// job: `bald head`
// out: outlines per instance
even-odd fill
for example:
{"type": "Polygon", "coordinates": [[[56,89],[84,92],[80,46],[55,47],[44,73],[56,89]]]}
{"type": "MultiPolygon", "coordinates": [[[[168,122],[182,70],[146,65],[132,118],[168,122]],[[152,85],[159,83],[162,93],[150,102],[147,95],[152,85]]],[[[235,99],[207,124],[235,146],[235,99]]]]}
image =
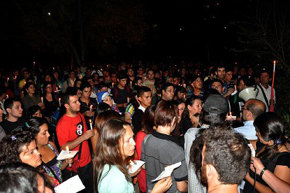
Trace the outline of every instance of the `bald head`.
{"type": "Polygon", "coordinates": [[[257,99],[250,99],[245,103],[244,108],[246,109],[252,113],[253,120],[255,120],[256,117],[265,112],[266,108],[265,103],[257,99]]]}

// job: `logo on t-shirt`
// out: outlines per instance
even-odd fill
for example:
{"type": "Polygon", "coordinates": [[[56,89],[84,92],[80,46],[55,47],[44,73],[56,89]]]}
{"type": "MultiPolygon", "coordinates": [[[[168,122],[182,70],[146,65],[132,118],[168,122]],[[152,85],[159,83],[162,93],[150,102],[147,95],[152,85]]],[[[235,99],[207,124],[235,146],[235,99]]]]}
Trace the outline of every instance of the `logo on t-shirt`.
{"type": "Polygon", "coordinates": [[[80,136],[83,134],[83,126],[82,122],[81,122],[77,124],[77,128],[76,133],[79,137],[80,136]]]}

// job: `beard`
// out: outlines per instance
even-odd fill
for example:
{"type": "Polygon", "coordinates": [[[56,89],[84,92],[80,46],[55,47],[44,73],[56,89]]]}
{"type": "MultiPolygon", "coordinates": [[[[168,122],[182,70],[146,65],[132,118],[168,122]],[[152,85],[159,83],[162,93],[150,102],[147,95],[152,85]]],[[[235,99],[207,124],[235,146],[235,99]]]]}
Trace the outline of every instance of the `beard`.
{"type": "Polygon", "coordinates": [[[206,166],[204,165],[202,165],[201,170],[201,181],[202,185],[207,186],[208,185],[207,181],[206,170],[206,166]]]}

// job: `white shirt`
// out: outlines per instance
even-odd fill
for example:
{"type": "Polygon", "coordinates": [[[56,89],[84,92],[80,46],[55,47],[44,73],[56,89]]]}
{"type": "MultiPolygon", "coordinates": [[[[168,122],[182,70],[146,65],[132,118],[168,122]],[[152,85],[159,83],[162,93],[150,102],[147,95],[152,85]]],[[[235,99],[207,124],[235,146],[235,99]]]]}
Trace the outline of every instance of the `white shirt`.
{"type": "Polygon", "coordinates": [[[246,139],[251,140],[257,140],[256,132],[255,128],[253,124],[254,121],[245,121],[244,124],[245,125],[234,129],[236,132],[242,134],[246,139]]]}
{"type": "MultiPolygon", "coordinates": [[[[267,86],[269,87],[267,89],[260,84],[259,84],[260,86],[257,86],[258,90],[259,91],[257,96],[256,99],[258,99],[264,102],[266,107],[266,112],[270,111],[269,110],[269,107],[268,107],[266,102],[262,91],[260,87],[261,86],[265,94],[268,102],[268,105],[270,105],[271,93],[271,86],[267,86]]],[[[275,94],[275,88],[274,91],[274,101],[276,101],[275,94]]]]}

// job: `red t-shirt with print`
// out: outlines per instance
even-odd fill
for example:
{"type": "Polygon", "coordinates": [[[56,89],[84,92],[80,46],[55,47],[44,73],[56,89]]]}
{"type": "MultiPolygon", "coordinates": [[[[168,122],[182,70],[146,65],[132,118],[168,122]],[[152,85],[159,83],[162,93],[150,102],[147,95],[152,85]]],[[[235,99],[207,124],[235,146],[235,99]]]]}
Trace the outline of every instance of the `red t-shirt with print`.
{"type": "MultiPolygon", "coordinates": [[[[65,115],[58,121],[56,129],[58,141],[60,146],[64,145],[65,143],[73,141],[78,137],[82,135],[87,129],[86,123],[84,118],[82,114],[80,113],[75,117],[70,117],[66,115],[65,115]]],[[[87,140],[82,142],[82,149],[81,156],[79,164],[80,164],[80,168],[85,166],[89,163],[91,162],[91,156],[88,142],[87,140]]],[[[78,146],[71,150],[75,150],[79,151],[80,144],[78,146]]],[[[74,158],[74,160],[78,160],[78,153],[74,158]]]]}

